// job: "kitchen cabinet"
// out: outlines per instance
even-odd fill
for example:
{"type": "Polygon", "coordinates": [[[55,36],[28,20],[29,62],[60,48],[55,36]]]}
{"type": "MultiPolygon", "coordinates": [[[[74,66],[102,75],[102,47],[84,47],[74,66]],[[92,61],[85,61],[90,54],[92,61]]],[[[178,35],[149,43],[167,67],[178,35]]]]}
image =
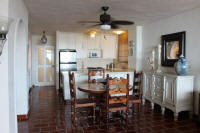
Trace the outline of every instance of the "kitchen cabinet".
{"type": "Polygon", "coordinates": [[[144,88],[144,93],[143,93],[145,98],[149,100],[151,100],[152,93],[151,95],[152,91],[153,93],[152,86],[152,75],[147,73],[144,75],[144,84],[145,82],[144,86],[145,90],[144,88]]]}
{"type": "Polygon", "coordinates": [[[86,37],[87,43],[86,41],[87,47],[87,49],[100,49],[100,35],[96,35],[95,38],[92,38],[89,36],[86,37]]]}
{"type": "Polygon", "coordinates": [[[117,35],[111,34],[97,34],[95,38],[91,38],[91,37],[83,33],[69,32],[60,32],[58,31],[56,35],[57,42],[56,47],[57,51],[59,51],[59,49],[76,49],[77,51],[77,58],[87,58],[88,56],[88,50],[94,49],[97,50],[102,50],[102,58],[107,59],[113,59],[117,58],[117,35]]]}
{"type": "Polygon", "coordinates": [[[75,36],[74,40],[75,38],[75,43],[77,54],[77,58],[87,58],[87,49],[85,35],[82,33],[77,33],[76,32],[75,36]]]}
{"type": "Polygon", "coordinates": [[[163,115],[166,107],[174,112],[174,118],[176,121],[178,117],[178,113],[182,111],[189,111],[191,115],[193,111],[193,87],[194,77],[192,76],[181,76],[170,74],[163,73],[161,74],[146,72],[144,72],[143,78],[143,103],[145,99],[146,99],[150,101],[153,109],[155,103],[161,106],[162,112],[163,115]]]}
{"type": "Polygon", "coordinates": [[[152,96],[155,102],[156,100],[160,105],[163,101],[163,90],[164,92],[163,87],[163,76],[159,75],[154,75],[153,80],[152,84],[153,82],[153,87],[154,89],[152,94],[154,95],[152,96]]]}
{"type": "Polygon", "coordinates": [[[116,59],[117,57],[117,36],[115,35],[102,35],[101,38],[101,42],[102,50],[103,58],[107,58],[116,59]]]}
{"type": "Polygon", "coordinates": [[[58,49],[76,49],[75,38],[74,40],[75,34],[73,33],[60,33],[60,31],[57,37],[57,45],[58,49]]]}

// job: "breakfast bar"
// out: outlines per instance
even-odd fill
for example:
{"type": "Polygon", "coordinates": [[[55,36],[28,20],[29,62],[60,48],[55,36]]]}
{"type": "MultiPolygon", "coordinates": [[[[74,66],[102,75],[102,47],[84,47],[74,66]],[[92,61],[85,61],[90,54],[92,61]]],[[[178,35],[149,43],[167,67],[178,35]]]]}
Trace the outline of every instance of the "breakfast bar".
{"type": "MultiPolygon", "coordinates": [[[[114,69],[110,70],[105,70],[105,75],[109,74],[111,78],[112,77],[119,77],[117,78],[122,77],[126,77],[127,74],[129,74],[129,82],[130,80],[129,84],[132,85],[133,85],[134,69],[114,69]]],[[[76,87],[78,87],[79,83],[80,84],[88,83],[88,70],[86,69],[80,69],[76,71],[74,71],[75,77],[76,81],[75,79],[76,87]]],[[[64,93],[64,100],[69,100],[70,98],[69,80],[69,78],[68,71],[64,71],[63,73],[62,71],[62,81],[64,93]]],[[[77,98],[86,98],[88,97],[88,93],[86,92],[81,91],[77,88],[77,98]]]]}

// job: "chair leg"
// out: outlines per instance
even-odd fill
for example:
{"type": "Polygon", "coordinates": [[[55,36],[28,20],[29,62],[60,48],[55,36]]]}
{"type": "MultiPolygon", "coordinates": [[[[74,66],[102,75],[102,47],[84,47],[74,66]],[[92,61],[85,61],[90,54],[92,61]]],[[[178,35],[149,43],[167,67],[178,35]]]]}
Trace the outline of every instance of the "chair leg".
{"type": "Polygon", "coordinates": [[[126,111],[126,128],[128,125],[128,108],[126,111]]]}
{"type": "Polygon", "coordinates": [[[132,114],[134,114],[134,104],[132,104],[132,114]]]}
{"type": "Polygon", "coordinates": [[[141,106],[139,102],[138,105],[138,114],[141,110],[141,106]]]}
{"type": "Polygon", "coordinates": [[[96,116],[95,112],[96,114],[95,110],[95,106],[93,106],[93,123],[95,123],[96,116]]]}
{"type": "Polygon", "coordinates": [[[107,132],[109,132],[109,112],[107,112],[106,116],[107,114],[106,120],[107,132]]]}
{"type": "Polygon", "coordinates": [[[77,126],[77,115],[76,117],[77,111],[75,107],[74,109],[74,124],[76,128],[77,126]]]}

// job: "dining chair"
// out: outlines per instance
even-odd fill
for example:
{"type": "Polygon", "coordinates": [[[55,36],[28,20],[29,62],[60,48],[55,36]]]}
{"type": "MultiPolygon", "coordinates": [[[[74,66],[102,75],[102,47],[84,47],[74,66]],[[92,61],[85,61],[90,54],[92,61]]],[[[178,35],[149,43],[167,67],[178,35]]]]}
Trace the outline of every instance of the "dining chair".
{"type": "Polygon", "coordinates": [[[105,97],[105,102],[107,103],[103,103],[102,106],[100,113],[101,114],[106,114],[106,118],[107,126],[110,119],[110,113],[115,112],[125,112],[126,120],[126,125],[128,124],[128,120],[129,102],[129,74],[127,74],[127,78],[126,79],[121,77],[119,78],[115,78],[111,79],[109,78],[109,74],[107,74],[106,94],[104,95],[105,97]]]}
{"type": "Polygon", "coordinates": [[[88,83],[95,83],[97,79],[101,78],[105,78],[105,71],[103,68],[101,69],[94,70],[90,69],[88,71],[88,83]]]}
{"type": "Polygon", "coordinates": [[[142,101],[142,81],[143,79],[142,72],[138,72],[134,71],[134,78],[133,82],[132,95],[129,96],[129,102],[132,106],[132,112],[134,112],[134,105],[137,105],[138,112],[140,112],[141,105],[142,101]]]}
{"type": "MultiPolygon", "coordinates": [[[[105,78],[105,71],[102,67],[102,69],[98,69],[94,70],[95,69],[89,69],[88,72],[88,83],[96,83],[97,81],[97,79],[101,79],[105,78]]],[[[88,93],[88,97],[89,99],[95,101],[99,106],[100,100],[101,99],[99,95],[89,94],[88,93]]]]}
{"type": "Polygon", "coordinates": [[[91,107],[92,107],[93,111],[93,122],[95,122],[96,115],[95,114],[96,103],[93,102],[88,99],[77,99],[76,94],[75,78],[74,73],[69,72],[69,79],[70,93],[71,109],[71,113],[73,120],[75,126],[77,126],[77,119],[78,119],[77,117],[78,109],[82,108],[91,107]]]}

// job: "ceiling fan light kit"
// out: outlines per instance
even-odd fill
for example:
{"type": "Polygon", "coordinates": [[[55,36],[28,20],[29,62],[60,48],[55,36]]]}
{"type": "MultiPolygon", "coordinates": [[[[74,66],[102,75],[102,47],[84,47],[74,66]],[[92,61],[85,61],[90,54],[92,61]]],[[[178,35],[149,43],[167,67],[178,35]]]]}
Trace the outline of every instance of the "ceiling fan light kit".
{"type": "Polygon", "coordinates": [[[111,29],[111,25],[105,24],[104,24],[99,27],[103,30],[110,30],[111,29]]]}

